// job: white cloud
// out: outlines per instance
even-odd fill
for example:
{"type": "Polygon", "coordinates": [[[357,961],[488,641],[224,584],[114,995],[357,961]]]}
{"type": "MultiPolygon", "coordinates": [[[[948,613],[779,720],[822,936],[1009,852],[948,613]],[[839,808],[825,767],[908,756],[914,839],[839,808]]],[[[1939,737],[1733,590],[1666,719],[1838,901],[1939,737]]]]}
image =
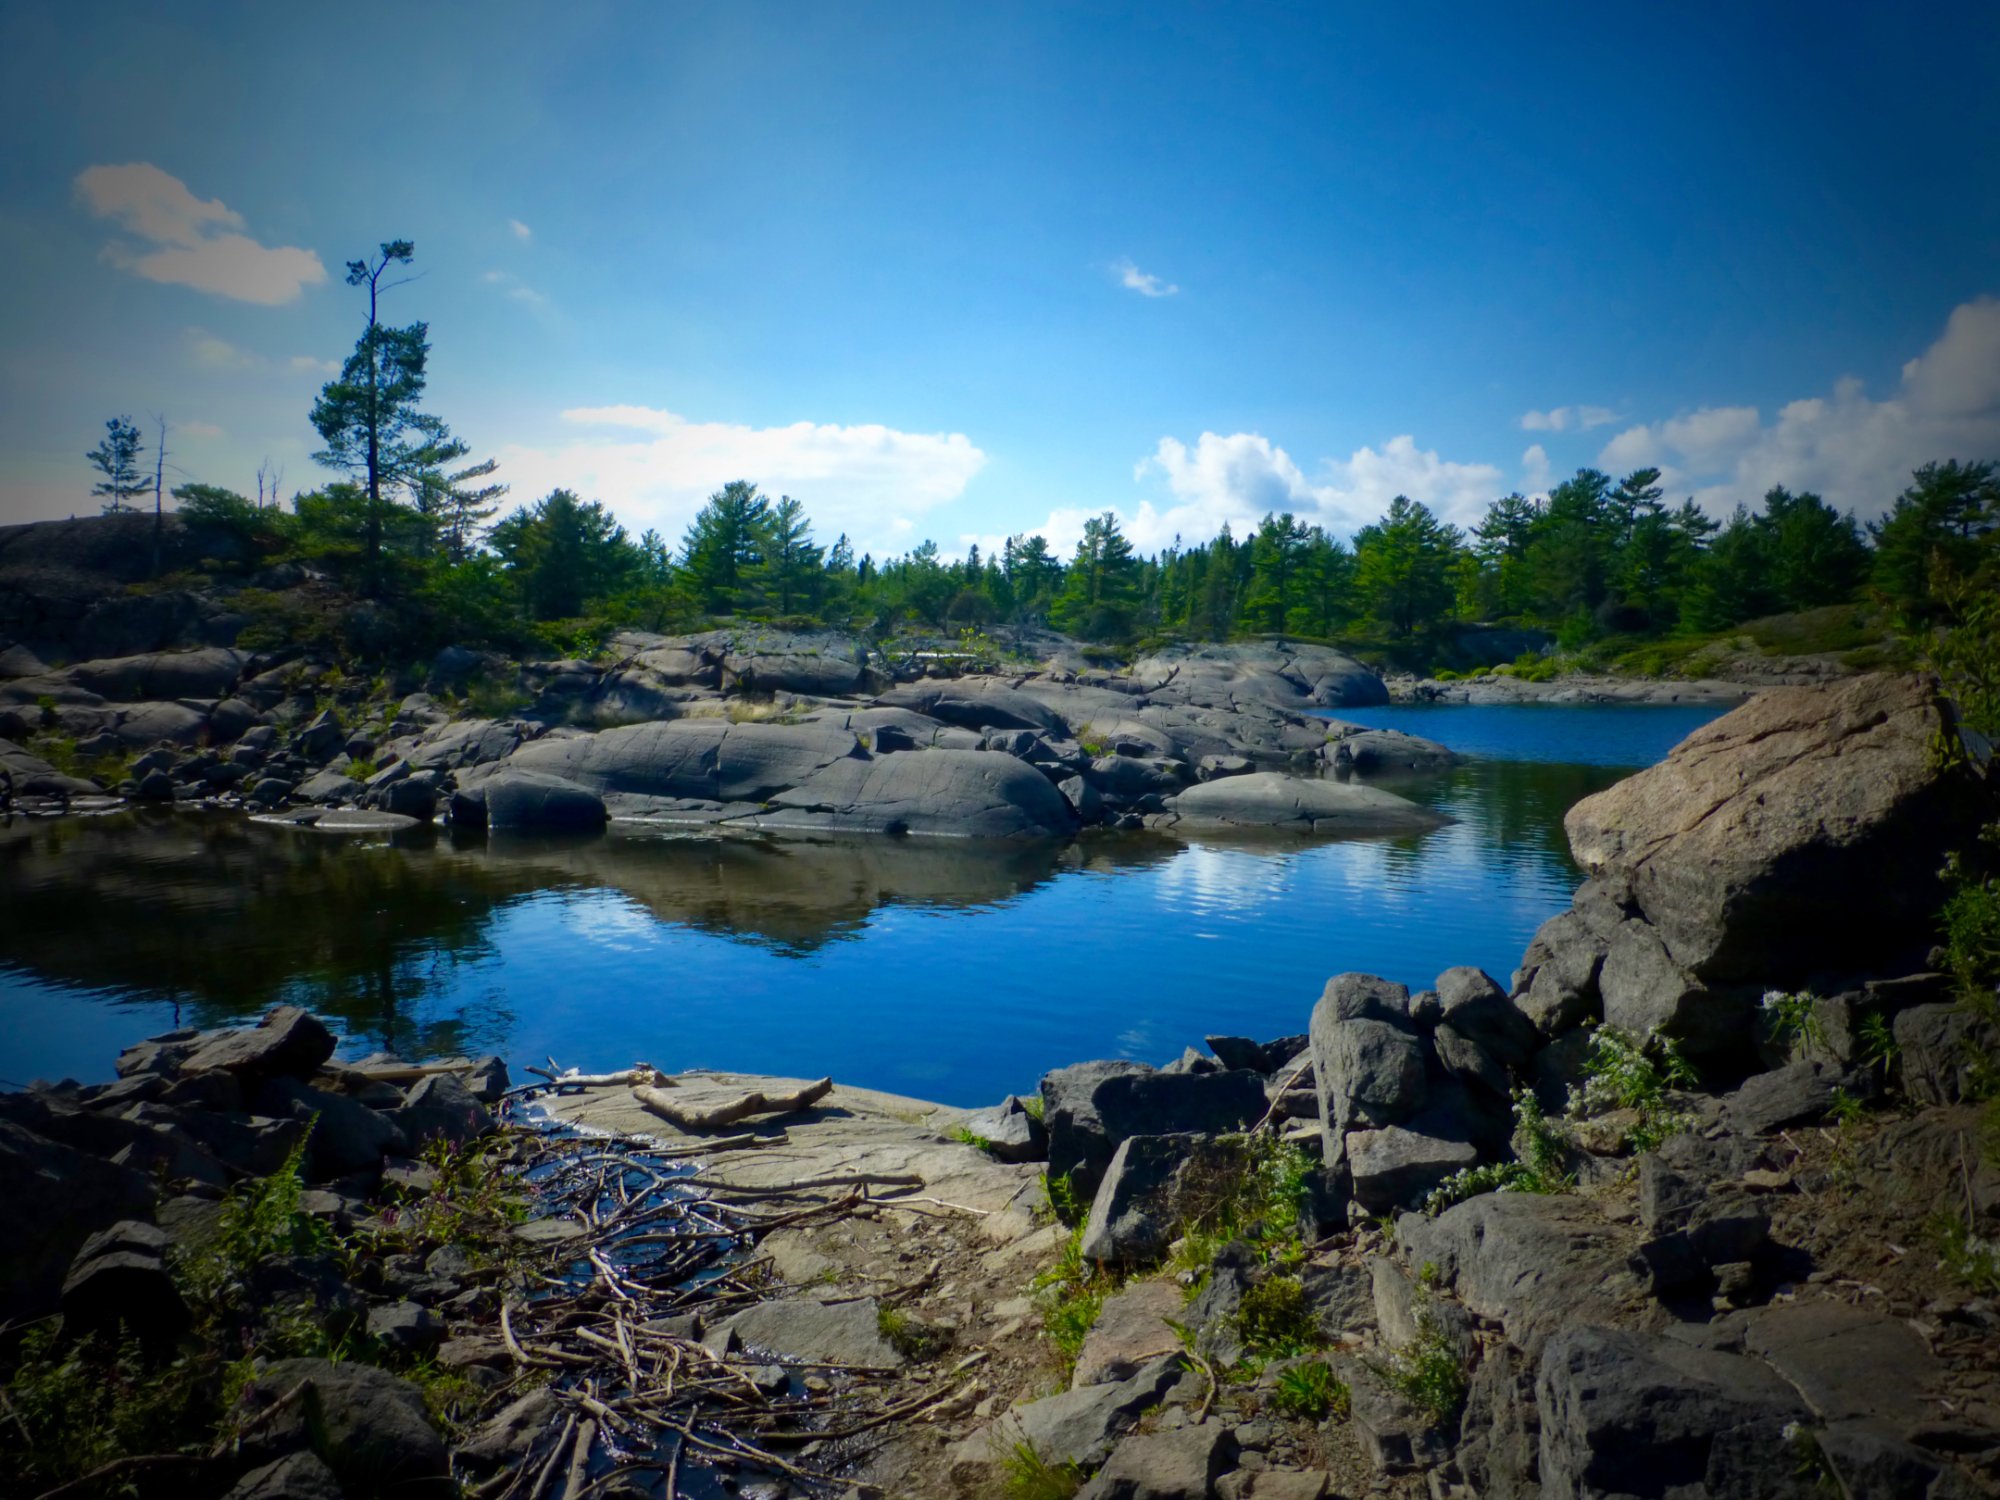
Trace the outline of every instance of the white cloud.
{"type": "Polygon", "coordinates": [[[1546,411],[1530,410],[1518,419],[1521,429],[1533,431],[1547,431],[1588,430],[1617,420],[1617,414],[1608,408],[1590,405],[1556,407],[1546,411]]]}
{"type": "Polygon", "coordinates": [[[512,272],[492,268],[482,273],[480,279],[483,283],[502,289],[505,296],[510,299],[538,309],[547,306],[549,299],[543,294],[529,286],[512,272]]]}
{"type": "Polygon", "coordinates": [[[987,461],[987,455],[961,433],[909,433],[877,424],[838,425],[801,422],[775,427],[691,421],[673,412],[634,405],[566,409],[563,421],[597,433],[553,446],[512,445],[500,451],[501,473],[519,500],[530,501],[560,486],[603,501],[633,530],[655,527],[675,542],[707,497],[730,480],[748,479],[771,497],[789,493],[804,502],[822,542],[846,531],[859,551],[903,551],[916,540],[913,514],[956,500],[987,461]]]}
{"type": "Polygon", "coordinates": [[[1551,476],[1551,466],[1548,454],[1541,444],[1537,443],[1524,450],[1521,459],[1521,487],[1524,493],[1531,497],[1546,494],[1551,476]]]}
{"type": "Polygon", "coordinates": [[[177,433],[192,438],[204,440],[218,439],[226,435],[224,429],[215,424],[199,421],[188,421],[174,424],[174,429],[177,433]]]}
{"type": "Polygon", "coordinates": [[[1869,398],[1860,380],[1848,376],[1836,382],[1829,396],[1799,399],[1784,405],[1768,423],[1755,407],[1706,407],[1667,421],[1628,428],[1607,443],[1599,463],[1614,470],[1652,463],[1669,470],[1675,488],[1691,488],[1702,505],[1720,513],[1740,502],[1754,507],[1772,485],[1817,492],[1834,505],[1868,519],[1885,513],[1916,467],[1931,460],[2000,458],[2000,299],[1985,297],[1955,307],[1941,335],[1922,355],[1905,363],[1896,392],[1879,401],[1869,398]]]}
{"type": "Polygon", "coordinates": [[[532,230],[524,223],[518,219],[511,218],[507,221],[509,230],[516,239],[526,242],[532,238],[532,230]]]}
{"type": "MultiPolygon", "coordinates": [[[[1157,550],[1180,538],[1184,545],[1207,541],[1226,523],[1241,541],[1267,513],[1288,511],[1343,538],[1379,517],[1398,493],[1423,502],[1443,518],[1459,525],[1471,525],[1505,486],[1498,466],[1445,461],[1436,451],[1419,449],[1411,435],[1395,436],[1379,448],[1364,446],[1345,459],[1324,461],[1317,476],[1309,476],[1287,452],[1259,433],[1202,434],[1192,446],[1168,436],[1134,468],[1135,481],[1163,478],[1171,499],[1164,507],[1144,499],[1133,509],[1116,508],[1121,527],[1142,551],[1157,550]]],[[[1095,508],[1057,509],[1037,531],[1060,551],[1072,547],[1095,508]]]]}
{"type": "Polygon", "coordinates": [[[308,355],[293,355],[287,362],[287,367],[292,371],[332,375],[337,374],[341,367],[341,361],[330,359],[323,359],[308,355]]]}
{"type": "Polygon", "coordinates": [[[242,232],[244,219],[218,200],[200,200],[178,179],[149,163],[92,166],[77,176],[74,189],[92,215],[110,220],[127,237],[107,243],[101,255],[111,264],[154,282],[184,286],[241,301],[274,306],[295,300],[304,287],[326,281],[326,271],[315,252],[297,247],[266,247],[242,232]]]}
{"type": "Polygon", "coordinates": [[[1122,286],[1149,298],[1162,298],[1177,295],[1181,288],[1156,275],[1142,271],[1129,257],[1122,257],[1111,264],[1111,270],[1117,275],[1122,286]]]}
{"type": "Polygon", "coordinates": [[[214,369],[252,368],[261,362],[258,357],[199,327],[189,327],[183,331],[190,357],[195,364],[214,369]]]}

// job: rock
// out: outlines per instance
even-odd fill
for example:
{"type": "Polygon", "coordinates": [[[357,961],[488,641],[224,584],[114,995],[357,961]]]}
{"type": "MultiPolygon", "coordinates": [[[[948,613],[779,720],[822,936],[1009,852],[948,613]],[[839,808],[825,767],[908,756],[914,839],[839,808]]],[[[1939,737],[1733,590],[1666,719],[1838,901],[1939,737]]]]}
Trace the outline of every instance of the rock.
{"type": "Polygon", "coordinates": [[[1975,1075],[1976,1060],[2000,1050],[2000,1040],[1991,1023],[1960,1004],[1939,1002],[1912,1006],[1896,1015],[1892,1027],[1898,1050],[1897,1065],[1904,1090],[1914,1106],[1954,1104],[1978,1097],[1975,1075]]]}
{"type": "Polygon", "coordinates": [[[1535,1500],[1541,1492],[1538,1476],[1539,1419],[1534,1411],[1534,1372],[1518,1351],[1501,1341],[1486,1347],[1470,1379],[1461,1420],[1457,1462],[1480,1500],[1535,1500]]]}
{"type": "Polygon", "coordinates": [[[1631,1239],[1599,1216],[1593,1205],[1565,1194],[1486,1193],[1452,1206],[1433,1219],[1407,1214],[1398,1221],[1396,1238],[1410,1266],[1436,1265],[1439,1284],[1454,1291],[1470,1313],[1501,1322],[1510,1341],[1534,1359],[1554,1330],[1594,1317],[1613,1318],[1639,1289],[1627,1266],[1631,1239]]]}
{"type": "Polygon", "coordinates": [[[1245,1240],[1234,1240],[1214,1256],[1206,1284],[1186,1307],[1182,1322],[1195,1332],[1196,1350],[1219,1366],[1232,1366],[1242,1359],[1245,1352],[1240,1325],[1242,1303],[1263,1263],[1257,1250],[1245,1240]]]}
{"type": "Polygon", "coordinates": [[[1200,1426],[1129,1436],[1117,1445],[1107,1462],[1078,1493],[1077,1500],[1209,1500],[1221,1475],[1235,1465],[1239,1444],[1230,1429],[1214,1421],[1200,1426]]]}
{"type": "Polygon", "coordinates": [[[462,1082],[475,1099],[489,1106],[498,1104],[510,1086],[510,1075],[504,1060],[497,1056],[489,1055],[475,1060],[474,1065],[463,1074],[462,1082]]]}
{"type": "Polygon", "coordinates": [[[171,1242],[163,1232],[148,1222],[126,1220],[90,1236],[77,1253],[62,1286],[63,1328],[69,1338],[104,1332],[115,1340],[124,1329],[155,1353],[165,1349],[188,1325],[189,1315],[166,1261],[171,1242]]]}
{"type": "Polygon", "coordinates": [[[954,1472],[969,1465],[975,1473],[1024,1442],[1049,1465],[1075,1464],[1086,1469],[1105,1463],[1120,1436],[1131,1429],[1143,1412],[1160,1404],[1180,1377],[1181,1363],[1178,1355],[1156,1359],[1126,1380],[1083,1387],[1015,1406],[987,1432],[975,1433],[955,1450],[954,1472]]]}
{"type": "Polygon", "coordinates": [[[1330,1492],[1331,1477],[1325,1470],[1269,1470],[1253,1471],[1240,1468],[1217,1481],[1216,1493],[1221,1500],[1326,1500],[1330,1492]]]}
{"type": "Polygon", "coordinates": [[[1349,1357],[1337,1357],[1332,1363],[1337,1374],[1350,1389],[1350,1426],[1366,1458],[1379,1474],[1394,1475],[1438,1464],[1447,1454],[1444,1437],[1429,1414],[1420,1411],[1384,1381],[1373,1363],[1349,1357]]]}
{"type": "Polygon", "coordinates": [[[510,766],[454,792],[449,804],[450,820],[455,827],[499,829],[592,831],[603,828],[609,817],[604,801],[595,791],[557,777],[510,766]]]}
{"type": "Polygon", "coordinates": [[[1072,1388],[1124,1380],[1155,1359],[1175,1353],[1180,1347],[1179,1336],[1170,1325],[1186,1317],[1185,1299],[1179,1287],[1169,1280],[1133,1281],[1105,1299],[1078,1356],[1072,1380],[1072,1388]]]}
{"type": "Polygon", "coordinates": [[[1010,686],[989,680],[966,679],[954,682],[944,681],[918,683],[894,689],[875,700],[880,707],[903,708],[958,728],[980,731],[1019,729],[1039,731],[1060,738],[1067,738],[1070,728],[1064,719],[1045,703],[1010,686]]]}
{"type": "Polygon", "coordinates": [[[323,1453],[346,1495],[390,1494],[444,1500],[454,1494],[446,1445],[429,1420],[421,1391],[411,1383],[370,1365],[314,1359],[287,1359],[267,1365],[245,1390],[239,1406],[244,1419],[261,1415],[302,1385],[310,1385],[309,1395],[274,1414],[241,1442],[244,1455],[258,1461],[310,1445],[323,1453]]]}
{"type": "Polygon", "coordinates": [[[479,1473],[518,1466],[527,1456],[532,1445],[558,1410],[553,1392],[546,1387],[538,1387],[519,1397],[490,1418],[456,1450],[457,1459],[479,1473]]]}
{"type": "Polygon", "coordinates": [[[1023,1163],[1047,1160],[1047,1132],[1040,1118],[1030,1112],[1019,1096],[1009,1095],[1000,1105],[968,1115],[962,1126],[985,1143],[984,1149],[998,1160],[1007,1163],[1023,1163]]]}
{"type": "Polygon", "coordinates": [[[1922,1337],[1903,1320],[1878,1312],[1834,1302],[1816,1301],[1774,1305],[1738,1314],[1742,1349],[1773,1367],[1802,1395],[1823,1421],[1867,1420],[1905,1431],[1933,1414],[1934,1404],[1925,1394],[1944,1376],[1944,1369],[1922,1337]]]}
{"type": "Polygon", "coordinates": [[[1220,1180],[1234,1168],[1240,1169],[1240,1154],[1201,1134],[1183,1134],[1130,1136],[1119,1144],[1104,1174],[1089,1211],[1080,1251],[1086,1262],[1126,1264],[1157,1260],[1179,1232],[1186,1217],[1188,1190],[1206,1188],[1211,1196],[1220,1180]]]}
{"type": "Polygon", "coordinates": [[[1226,1069],[1246,1069],[1267,1074],[1275,1070],[1265,1049],[1261,1044],[1247,1038],[1211,1035],[1204,1038],[1205,1044],[1226,1069]]]}
{"type": "Polygon", "coordinates": [[[152,769],[140,777],[136,794],[137,800],[153,802],[171,802],[175,795],[175,782],[165,770],[152,769]]]}
{"type": "Polygon", "coordinates": [[[1611,936],[1598,979],[1605,1022],[1632,1037],[1643,1039],[1657,1031],[1680,1042],[1684,1051],[1697,1058],[1745,1052],[1749,1044],[1754,1010],[1744,994],[1712,990],[1672,958],[1657,928],[1635,918],[1622,923],[1611,936]]]}
{"type": "Polygon", "coordinates": [[[1354,1131],[1346,1137],[1346,1149],[1355,1203],[1372,1213],[1396,1207],[1413,1207],[1449,1175],[1478,1164],[1479,1151],[1467,1141],[1441,1138],[1394,1125],[1354,1131]]]}
{"type": "Polygon", "coordinates": [[[267,1013],[256,1027],[211,1034],[181,1065],[189,1073],[217,1070],[227,1071],[245,1080],[277,1077],[310,1078],[331,1055],[336,1044],[333,1035],[314,1015],[295,1006],[278,1006],[267,1013]]]}
{"type": "Polygon", "coordinates": [[[261,1113],[286,1116],[314,1124],[309,1148],[314,1178],[322,1180],[377,1169],[386,1154],[403,1155],[411,1145],[394,1119],[344,1096],[320,1091],[287,1077],[267,1081],[256,1090],[255,1103],[261,1113]]]}
{"type": "Polygon", "coordinates": [[[1171,648],[1133,663],[1131,678],[1153,699],[1229,708],[1244,700],[1288,708],[1370,706],[1389,702],[1383,679],[1350,656],[1332,648],[1283,641],[1202,645],[1171,648]]]}
{"type": "Polygon", "coordinates": [[[1456,1033],[1478,1045],[1482,1051],[1509,1070],[1525,1066],[1540,1043],[1536,1028],[1492,978],[1474,967],[1455,967],[1440,974],[1436,987],[1442,1013],[1441,1025],[1449,1025],[1456,1033]]]}
{"type": "Polygon", "coordinates": [[[67,1269],[90,1234],[150,1211],[152,1195],[146,1178],[139,1173],[54,1141],[10,1120],[0,1118],[0,1200],[18,1225],[33,1226],[33,1231],[0,1236],[0,1317],[15,1319],[41,1317],[57,1302],[67,1269]]]}
{"type": "Polygon", "coordinates": [[[1424,1104],[1427,1090],[1423,1046],[1407,1017],[1408,991],[1366,975],[1346,974],[1331,979],[1312,1014],[1309,1033],[1328,1164],[1337,1167],[1344,1159],[1343,1133],[1353,1124],[1384,1125],[1408,1118],[1424,1104]]]}
{"type": "Polygon", "coordinates": [[[425,1076],[409,1089],[404,1106],[392,1113],[406,1140],[413,1145],[440,1137],[456,1147],[493,1132],[496,1126],[489,1112],[453,1073],[436,1073],[425,1076]]]}
{"type": "Polygon", "coordinates": [[[733,724],[715,718],[648,722],[569,738],[548,738],[523,746],[507,759],[510,770],[539,772],[590,789],[609,799],[618,795],[706,801],[719,804],[763,802],[802,785],[834,762],[863,755],[854,734],[831,725],[733,724]]]}
{"type": "Polygon", "coordinates": [[[1914,676],[1866,676],[1820,685],[1769,690],[1680,742],[1665,761],[1575,805],[1564,819],[1573,854],[1593,875],[1614,868],[1628,881],[1633,909],[1654,930],[1675,965],[1709,986],[1730,981],[1789,984],[1828,970],[1880,971],[1908,951],[1919,953],[1932,941],[1942,855],[1979,821],[1984,797],[1972,771],[1945,768],[1931,750],[1936,738],[1958,732],[1931,679],[1914,676]]]}
{"type": "Polygon", "coordinates": [[[383,811],[428,823],[436,814],[438,802],[437,786],[427,777],[404,777],[386,786],[377,798],[377,804],[383,811]]]}
{"type": "Polygon", "coordinates": [[[1399,771],[1431,771],[1452,765],[1459,757],[1440,743],[1398,731],[1379,729],[1351,729],[1329,744],[1323,753],[1330,764],[1348,768],[1365,775],[1399,771]]]}
{"type": "Polygon", "coordinates": [[[300,1450],[245,1473],[227,1493],[223,1500],[343,1500],[342,1490],[332,1470],[315,1453],[300,1450]]]}
{"type": "Polygon", "coordinates": [[[1118,1145],[1132,1136],[1239,1130],[1258,1121],[1268,1109],[1261,1075],[1245,1070],[1206,1074],[1166,1074],[1135,1063],[1093,1061],[1053,1071],[1041,1081],[1045,1123],[1048,1129],[1050,1172],[1068,1176],[1079,1197],[1094,1196],[1118,1145]]]}
{"type": "Polygon", "coordinates": [[[784,1298],[757,1304],[722,1325],[745,1345],[791,1359],[877,1367],[899,1367],[905,1363],[904,1355],[884,1337],[879,1328],[880,1306],[873,1297],[826,1305],[811,1298],[784,1298]]]}
{"type": "Polygon", "coordinates": [[[1069,776],[1057,783],[1058,790],[1070,804],[1083,824],[1090,825],[1100,820],[1104,810],[1103,801],[1096,788],[1080,776],[1069,776]]]}
{"type": "Polygon", "coordinates": [[[741,819],[741,825],[781,832],[877,833],[1008,839],[1066,837],[1078,827],[1078,814],[1042,773],[1011,757],[983,752],[941,749],[876,758],[836,760],[795,788],[770,795],[771,811],[741,819]]]}
{"type": "Polygon", "coordinates": [[[1835,1091],[1851,1081],[1836,1065],[1807,1060],[1754,1076],[1719,1101],[1730,1128],[1744,1135],[1757,1136],[1791,1125],[1816,1122],[1824,1118],[1833,1102],[1835,1091]]]}
{"type": "Polygon", "coordinates": [[[398,1354],[411,1355],[434,1349],[442,1340],[445,1330],[443,1323],[428,1309],[414,1302],[400,1301],[372,1306],[367,1313],[366,1328],[368,1335],[386,1348],[398,1354]]]}
{"type": "Polygon", "coordinates": [[[1542,1424],[1538,1467],[1545,1494],[1560,1500],[1602,1495],[1807,1497],[1815,1493],[1811,1471],[1803,1473],[1785,1431],[1790,1424],[1812,1424],[1812,1414],[1789,1383],[1757,1360],[1700,1350],[1649,1334],[1584,1326],[1568,1328],[1549,1341],[1537,1374],[1537,1402],[1542,1424]]]}
{"type": "Polygon", "coordinates": [[[294,736],[294,748],[308,760],[318,763],[327,761],[340,751],[347,737],[338,717],[329,709],[321,712],[294,736]]]}
{"type": "Polygon", "coordinates": [[[1202,829],[1256,828],[1324,836],[1365,836],[1384,833],[1426,831],[1451,820],[1389,792],[1351,782],[1300,778],[1271,771],[1202,782],[1175,795],[1167,805],[1177,819],[1175,828],[1202,829]]]}

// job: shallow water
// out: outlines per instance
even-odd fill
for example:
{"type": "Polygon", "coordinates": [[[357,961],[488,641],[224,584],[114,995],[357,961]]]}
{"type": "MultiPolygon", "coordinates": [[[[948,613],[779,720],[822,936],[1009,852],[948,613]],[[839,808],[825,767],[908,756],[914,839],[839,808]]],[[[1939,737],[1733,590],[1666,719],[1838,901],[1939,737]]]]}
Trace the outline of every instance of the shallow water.
{"type": "Polygon", "coordinates": [[[635,1062],[816,1075],[968,1105],[1028,1087],[1050,1066],[1103,1055],[1164,1062],[1213,1031],[1267,1037],[1301,1030],[1327,975],[1359,968],[1422,987],[1451,964],[1476,963],[1504,981],[1535,927],[1566,904],[1578,877],[1560,834],[1562,812],[1716,715],[1706,708],[1440,707],[1342,711],[1341,717],[1427,735],[1481,757],[1436,775],[1387,783],[1458,820],[1424,835],[1334,843],[1180,843],[1145,835],[1095,835],[1067,848],[1001,849],[953,841],[758,843],[618,828],[599,838],[455,841],[445,833],[345,839],[247,823],[239,817],[150,811],[0,825],[0,1079],[105,1078],[121,1045],[178,1024],[219,1025],[289,1000],[339,1020],[349,1054],[386,1047],[408,1056],[472,1050],[599,1069],[635,1062]]]}

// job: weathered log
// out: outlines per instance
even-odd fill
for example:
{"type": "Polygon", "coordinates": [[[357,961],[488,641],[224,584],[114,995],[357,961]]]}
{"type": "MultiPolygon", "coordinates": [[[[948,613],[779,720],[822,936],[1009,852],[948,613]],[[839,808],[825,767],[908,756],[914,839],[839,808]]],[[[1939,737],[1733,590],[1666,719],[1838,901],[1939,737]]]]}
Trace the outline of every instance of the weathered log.
{"type": "Polygon", "coordinates": [[[833,1086],[832,1078],[826,1077],[789,1093],[775,1094],[752,1091],[707,1107],[684,1103],[659,1088],[635,1084],[632,1093],[637,1102],[648,1111],[683,1129],[702,1130],[733,1124],[758,1115],[783,1115],[806,1109],[830,1092],[833,1086]]]}

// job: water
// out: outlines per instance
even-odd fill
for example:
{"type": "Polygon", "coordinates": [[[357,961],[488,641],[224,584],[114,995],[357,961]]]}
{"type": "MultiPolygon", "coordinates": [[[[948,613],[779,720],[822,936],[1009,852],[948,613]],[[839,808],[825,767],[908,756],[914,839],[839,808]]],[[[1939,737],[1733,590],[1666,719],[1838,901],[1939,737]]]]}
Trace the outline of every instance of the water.
{"type": "Polygon", "coordinates": [[[347,1054],[387,1047],[410,1057],[472,1050],[598,1069],[640,1062],[818,1076],[963,1104],[985,1103],[1065,1062],[1113,1055],[1163,1062],[1211,1032],[1267,1037],[1301,1030],[1327,975],[1358,968],[1421,987],[1451,964],[1475,963],[1504,980],[1537,925],[1565,905],[1577,881],[1559,826],[1570,804],[1653,759],[1714,712],[1695,708],[1443,707],[1342,712],[1344,717],[1429,735],[1482,758],[1393,787],[1458,819],[1425,835],[1335,843],[1177,842],[1143,835],[1098,835],[1066,848],[1001,849],[952,841],[757,843],[615,828],[602,838],[459,841],[427,829],[393,838],[333,838],[218,816],[154,810],[0,825],[0,1079],[106,1078],[118,1047],[161,1029],[239,1021],[283,1000],[308,1006],[340,1025],[347,1054]]]}

